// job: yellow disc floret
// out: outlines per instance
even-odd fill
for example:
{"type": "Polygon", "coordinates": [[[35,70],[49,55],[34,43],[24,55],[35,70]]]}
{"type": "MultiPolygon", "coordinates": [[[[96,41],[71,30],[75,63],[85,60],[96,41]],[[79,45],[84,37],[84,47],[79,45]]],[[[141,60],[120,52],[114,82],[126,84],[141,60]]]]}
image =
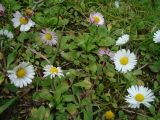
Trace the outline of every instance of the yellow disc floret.
{"type": "Polygon", "coordinates": [[[94,16],[93,18],[95,23],[99,23],[100,22],[100,18],[98,16],[94,16]]]}
{"type": "Polygon", "coordinates": [[[28,18],[24,17],[20,17],[19,22],[20,20],[20,24],[25,25],[28,23],[28,18]]]}
{"type": "Polygon", "coordinates": [[[50,71],[52,74],[57,73],[58,73],[58,69],[56,67],[52,67],[50,70],[50,71]]]}
{"type": "Polygon", "coordinates": [[[23,78],[26,74],[26,70],[23,68],[19,68],[16,72],[17,77],[19,78],[23,78]]]}
{"type": "Polygon", "coordinates": [[[129,64],[128,63],[128,57],[123,57],[120,59],[120,63],[123,65],[129,64]]]}
{"type": "Polygon", "coordinates": [[[110,110],[106,112],[105,115],[106,119],[109,120],[114,118],[114,113],[110,110]]]}
{"type": "Polygon", "coordinates": [[[136,101],[141,102],[144,100],[144,95],[140,93],[138,93],[137,95],[136,93],[135,99],[136,101]]]}
{"type": "Polygon", "coordinates": [[[50,33],[46,33],[45,36],[45,37],[47,40],[51,40],[52,39],[52,35],[50,33]]]}

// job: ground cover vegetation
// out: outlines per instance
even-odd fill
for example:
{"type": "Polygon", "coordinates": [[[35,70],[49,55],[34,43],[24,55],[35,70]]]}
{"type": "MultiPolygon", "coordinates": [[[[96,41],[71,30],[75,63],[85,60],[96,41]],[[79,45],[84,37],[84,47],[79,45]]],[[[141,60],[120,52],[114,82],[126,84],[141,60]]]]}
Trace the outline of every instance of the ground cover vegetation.
{"type": "Polygon", "coordinates": [[[2,0],[0,3],[0,90],[0,119],[7,120],[103,120],[107,119],[124,120],[160,120],[160,40],[160,1],[158,0],[76,0],[2,0]]]}

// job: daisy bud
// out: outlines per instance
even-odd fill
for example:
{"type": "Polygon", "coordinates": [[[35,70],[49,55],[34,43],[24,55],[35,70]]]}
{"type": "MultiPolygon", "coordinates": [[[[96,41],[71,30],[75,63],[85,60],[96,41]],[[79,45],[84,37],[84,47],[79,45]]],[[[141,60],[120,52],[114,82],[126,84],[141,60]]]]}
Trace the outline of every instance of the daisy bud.
{"type": "Polygon", "coordinates": [[[33,16],[34,12],[32,9],[27,8],[26,10],[25,8],[25,14],[29,17],[33,16]]]}
{"type": "Polygon", "coordinates": [[[105,115],[106,119],[109,120],[113,119],[115,115],[114,114],[114,113],[110,110],[106,112],[105,115]]]}

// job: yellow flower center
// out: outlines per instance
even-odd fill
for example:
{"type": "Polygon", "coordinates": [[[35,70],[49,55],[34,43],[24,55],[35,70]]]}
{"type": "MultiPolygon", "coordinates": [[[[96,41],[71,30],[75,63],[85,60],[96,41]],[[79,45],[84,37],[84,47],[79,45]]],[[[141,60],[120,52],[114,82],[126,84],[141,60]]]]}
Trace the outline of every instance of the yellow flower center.
{"type": "Polygon", "coordinates": [[[28,23],[28,18],[24,17],[20,17],[19,21],[21,22],[19,23],[24,25],[28,23]]]}
{"type": "Polygon", "coordinates": [[[52,67],[50,70],[50,71],[52,74],[57,73],[58,73],[58,69],[56,67],[52,67]]]}
{"type": "Polygon", "coordinates": [[[26,74],[26,70],[23,68],[19,68],[16,72],[17,77],[19,78],[23,78],[26,74]]]}
{"type": "Polygon", "coordinates": [[[128,63],[128,57],[123,57],[120,59],[120,63],[123,65],[129,64],[128,63]]]}
{"type": "Polygon", "coordinates": [[[105,115],[107,120],[113,119],[114,117],[114,113],[110,110],[106,112],[105,115]]]}
{"type": "Polygon", "coordinates": [[[93,18],[95,23],[99,23],[100,22],[100,18],[98,16],[94,16],[93,18]]]}
{"type": "Polygon", "coordinates": [[[142,102],[144,99],[144,95],[139,93],[135,96],[135,100],[139,102],[142,102]]]}
{"type": "Polygon", "coordinates": [[[47,40],[51,40],[52,39],[52,35],[50,33],[46,33],[45,36],[45,37],[47,40]]]}

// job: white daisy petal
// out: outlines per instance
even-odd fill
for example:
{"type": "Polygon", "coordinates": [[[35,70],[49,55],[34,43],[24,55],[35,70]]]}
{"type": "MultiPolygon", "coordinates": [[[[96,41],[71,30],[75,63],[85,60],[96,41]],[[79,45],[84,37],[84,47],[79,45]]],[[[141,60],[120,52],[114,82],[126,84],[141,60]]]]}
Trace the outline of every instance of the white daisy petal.
{"type": "Polygon", "coordinates": [[[117,42],[116,40],[116,45],[120,46],[126,44],[129,40],[129,35],[127,34],[125,34],[118,38],[117,42]]]}
{"type": "Polygon", "coordinates": [[[8,76],[11,81],[11,83],[13,83],[16,87],[20,87],[21,88],[28,85],[26,84],[30,84],[32,82],[32,78],[33,79],[35,74],[34,69],[32,65],[29,65],[29,63],[23,62],[21,63],[12,70],[8,70],[7,73],[8,71],[8,76]],[[31,72],[32,70],[32,74],[31,72]]]}
{"type": "Polygon", "coordinates": [[[55,77],[56,76],[60,77],[61,79],[61,75],[63,77],[64,76],[62,71],[61,68],[62,67],[57,67],[57,68],[51,65],[46,65],[43,70],[44,70],[43,74],[44,74],[43,78],[44,77],[50,76],[51,79],[55,77]]]}
{"type": "Polygon", "coordinates": [[[115,68],[116,70],[122,73],[125,73],[132,70],[135,66],[137,63],[136,56],[132,53],[130,53],[130,50],[126,51],[127,50],[123,49],[118,51],[114,54],[113,61],[114,59],[115,68]]]}
{"type": "Polygon", "coordinates": [[[152,91],[148,88],[143,86],[131,86],[131,87],[127,89],[127,90],[129,94],[129,95],[126,96],[125,99],[128,104],[129,102],[129,107],[134,108],[140,108],[140,104],[144,104],[146,107],[150,107],[150,105],[152,104],[148,103],[154,101],[155,96],[154,96],[152,91]],[[146,96],[148,95],[151,94],[151,96],[149,97],[146,96]]]}
{"type": "Polygon", "coordinates": [[[160,30],[159,30],[155,32],[153,37],[153,41],[156,43],[160,43],[160,30]]]}
{"type": "Polygon", "coordinates": [[[58,37],[57,37],[56,33],[51,31],[47,29],[46,30],[42,30],[42,33],[40,33],[41,39],[45,44],[52,46],[57,44],[58,37]]]}

